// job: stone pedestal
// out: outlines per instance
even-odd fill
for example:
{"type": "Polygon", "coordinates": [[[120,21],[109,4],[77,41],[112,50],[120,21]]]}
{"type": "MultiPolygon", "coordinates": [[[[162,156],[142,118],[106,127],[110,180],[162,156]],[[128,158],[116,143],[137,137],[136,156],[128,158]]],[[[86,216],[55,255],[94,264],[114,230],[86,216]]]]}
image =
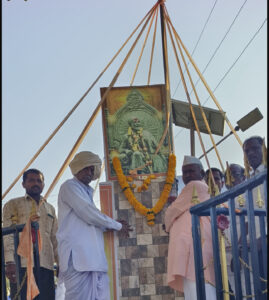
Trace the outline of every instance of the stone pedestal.
{"type": "MultiPolygon", "coordinates": [[[[148,226],[146,217],[139,214],[129,203],[122,191],[117,181],[110,182],[113,193],[112,199],[115,213],[114,218],[126,220],[132,227],[133,231],[128,239],[115,238],[115,253],[114,257],[115,261],[117,278],[112,279],[116,282],[117,288],[117,297],[121,300],[161,300],[184,299],[184,297],[166,285],[166,274],[169,236],[163,229],[163,224],[164,214],[167,204],[164,208],[156,217],[154,226],[148,226]]],[[[153,207],[158,200],[163,188],[166,179],[160,177],[152,181],[147,191],[140,193],[135,193],[136,198],[144,205],[149,208],[153,207]]],[[[136,181],[135,183],[138,187],[142,182],[136,181]]],[[[101,205],[103,200],[101,191],[101,205]]],[[[102,191],[102,183],[99,190],[102,191]]]]}

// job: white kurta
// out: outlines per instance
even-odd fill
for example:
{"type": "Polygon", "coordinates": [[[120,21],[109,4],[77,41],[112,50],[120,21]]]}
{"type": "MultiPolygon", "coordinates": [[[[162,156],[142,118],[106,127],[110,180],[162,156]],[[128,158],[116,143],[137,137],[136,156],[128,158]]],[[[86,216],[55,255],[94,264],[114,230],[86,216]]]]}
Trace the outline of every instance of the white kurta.
{"type": "Polygon", "coordinates": [[[58,199],[58,230],[56,235],[58,242],[58,248],[60,272],[66,271],[68,267],[68,260],[72,251],[72,255],[73,265],[76,271],[96,271],[107,272],[108,268],[104,248],[103,232],[107,229],[121,230],[122,224],[101,213],[99,209],[97,209],[92,199],[93,189],[89,186],[87,186],[74,177],[64,182],[60,188],[58,199]]]}

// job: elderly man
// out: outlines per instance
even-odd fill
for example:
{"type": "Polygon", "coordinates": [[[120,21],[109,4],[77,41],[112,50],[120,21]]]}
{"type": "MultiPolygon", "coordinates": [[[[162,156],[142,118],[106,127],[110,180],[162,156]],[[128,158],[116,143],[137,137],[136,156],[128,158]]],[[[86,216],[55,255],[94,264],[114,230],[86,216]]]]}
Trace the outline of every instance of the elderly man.
{"type": "MultiPolygon", "coordinates": [[[[18,198],[12,199],[6,203],[3,209],[3,227],[8,227],[14,224],[25,224],[30,216],[32,220],[38,220],[42,245],[42,249],[40,253],[40,260],[39,289],[40,293],[38,297],[39,300],[55,299],[54,271],[54,263],[58,263],[57,242],[56,238],[57,224],[57,220],[54,207],[50,204],[41,196],[44,186],[44,175],[38,169],[29,169],[24,172],[22,186],[26,191],[26,195],[18,198]],[[42,203],[38,212],[38,207],[42,200],[42,203]]],[[[6,274],[10,281],[11,291],[11,298],[12,300],[17,292],[14,257],[14,248],[13,237],[9,235],[4,238],[4,244],[6,267],[6,274]]],[[[26,271],[26,262],[24,258],[21,259],[22,267],[19,271],[22,279],[26,271]]],[[[27,298],[26,297],[27,284],[24,284],[20,294],[22,300],[27,298]]],[[[34,267],[34,273],[36,276],[36,271],[34,267]]]]}
{"type": "MultiPolygon", "coordinates": [[[[185,300],[193,300],[197,299],[196,292],[195,275],[193,242],[191,228],[191,215],[188,209],[193,205],[192,200],[193,191],[195,188],[199,199],[202,202],[210,198],[207,184],[203,181],[204,171],[201,162],[197,158],[190,156],[185,156],[182,168],[184,187],[177,198],[168,208],[165,213],[165,227],[169,235],[168,261],[167,276],[168,285],[174,289],[183,292],[185,300]]],[[[209,217],[201,217],[201,228],[203,240],[202,242],[203,258],[205,269],[204,273],[206,282],[206,298],[212,300],[216,299],[215,284],[213,261],[213,254],[210,221],[209,217]]]]}
{"type": "Polygon", "coordinates": [[[245,181],[245,177],[244,172],[245,174],[245,169],[241,166],[237,164],[230,164],[229,166],[232,178],[231,186],[228,186],[227,183],[227,176],[225,173],[225,184],[227,188],[228,189],[241,183],[244,181],[245,181]]]}
{"type": "MultiPolygon", "coordinates": [[[[221,192],[224,185],[224,174],[217,168],[211,168],[212,174],[214,178],[214,180],[218,187],[219,191],[220,192],[221,192]]],[[[208,185],[209,175],[209,168],[205,173],[205,180],[208,185]]]]}
{"type": "Polygon", "coordinates": [[[64,182],[60,188],[58,199],[59,228],[57,234],[57,238],[59,246],[59,255],[60,277],[63,281],[66,289],[65,300],[110,300],[109,287],[109,279],[107,274],[108,268],[104,249],[103,232],[107,230],[114,230],[118,231],[125,236],[129,236],[130,227],[126,221],[116,221],[101,213],[96,207],[93,201],[93,189],[88,185],[92,180],[96,180],[100,175],[101,161],[98,155],[88,151],[84,151],[75,155],[69,166],[74,177],[64,182]]]}

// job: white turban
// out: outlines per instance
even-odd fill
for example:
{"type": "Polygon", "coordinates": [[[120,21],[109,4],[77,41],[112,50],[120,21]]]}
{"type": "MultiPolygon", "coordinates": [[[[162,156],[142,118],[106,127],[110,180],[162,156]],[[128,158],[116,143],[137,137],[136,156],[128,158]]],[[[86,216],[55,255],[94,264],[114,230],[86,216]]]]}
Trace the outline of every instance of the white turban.
{"type": "Polygon", "coordinates": [[[85,168],[90,166],[94,166],[94,170],[93,179],[91,180],[95,180],[100,177],[101,169],[101,160],[98,155],[95,154],[89,151],[83,151],[78,153],[77,153],[73,159],[70,163],[69,166],[73,175],[75,175],[80,171],[85,168]]]}
{"type": "Polygon", "coordinates": [[[200,166],[202,170],[203,168],[202,164],[199,159],[193,156],[184,156],[183,166],[189,165],[191,164],[195,164],[200,166]]]}

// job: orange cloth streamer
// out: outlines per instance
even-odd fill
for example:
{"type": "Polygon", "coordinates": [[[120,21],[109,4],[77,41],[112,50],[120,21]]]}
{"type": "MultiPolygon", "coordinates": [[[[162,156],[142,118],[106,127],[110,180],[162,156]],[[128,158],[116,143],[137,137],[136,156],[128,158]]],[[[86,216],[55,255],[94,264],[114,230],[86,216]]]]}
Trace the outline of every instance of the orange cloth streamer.
{"type": "MultiPolygon", "coordinates": [[[[32,239],[31,226],[31,222],[30,218],[29,218],[25,225],[23,230],[21,234],[19,245],[17,251],[18,255],[19,255],[23,257],[27,260],[27,294],[26,300],[31,300],[33,299],[40,293],[36,283],[35,278],[33,272],[33,255],[32,257],[33,249],[32,239]]],[[[39,253],[41,250],[41,242],[39,230],[38,231],[38,243],[39,253]]]]}
{"type": "MultiPolygon", "coordinates": [[[[225,203],[220,204],[225,208],[228,208],[228,205],[225,203]]],[[[238,213],[242,212],[241,211],[240,209],[235,208],[235,212],[238,213]]]]}

